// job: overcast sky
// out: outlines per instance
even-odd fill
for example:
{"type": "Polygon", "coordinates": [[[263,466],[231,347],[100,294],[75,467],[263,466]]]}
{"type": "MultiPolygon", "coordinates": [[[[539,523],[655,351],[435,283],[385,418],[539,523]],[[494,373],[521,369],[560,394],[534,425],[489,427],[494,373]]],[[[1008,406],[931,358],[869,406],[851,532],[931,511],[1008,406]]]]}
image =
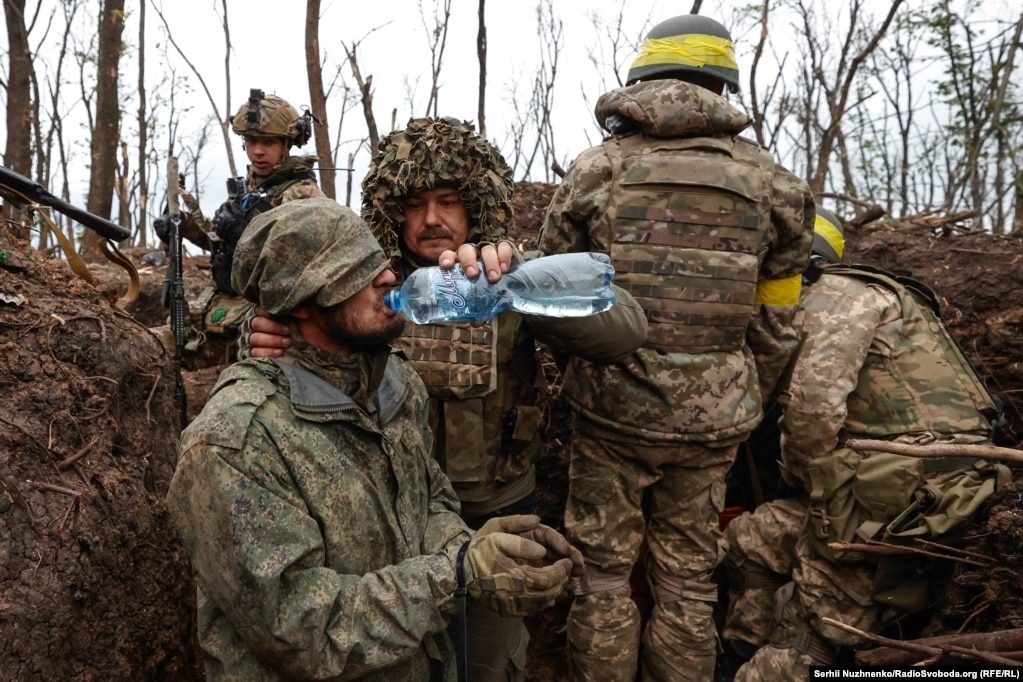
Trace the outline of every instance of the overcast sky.
{"type": "MultiPolygon", "coordinates": [[[[430,87],[430,52],[420,7],[432,21],[434,3],[430,0],[321,0],[320,47],[331,67],[343,61],[343,43],[360,42],[358,57],[362,74],[373,76],[374,111],[381,136],[390,130],[393,109],[399,129],[412,116],[424,115],[430,87]],[[409,91],[414,92],[415,110],[410,110],[409,91]]],[[[296,106],[309,103],[304,50],[305,3],[298,0],[230,0],[228,9],[232,46],[232,111],[243,104],[253,86],[281,96],[296,106]]],[[[554,12],[563,23],[562,49],[559,55],[555,105],[558,160],[565,164],[600,137],[592,112],[593,102],[607,84],[616,85],[613,72],[593,66],[587,54],[598,41],[591,15],[595,13],[613,20],[621,4],[610,0],[554,0],[554,12]],[[584,87],[590,99],[587,103],[582,94],[584,87]]],[[[508,129],[515,112],[509,103],[511,87],[518,85],[520,102],[526,102],[542,49],[537,34],[536,3],[531,0],[488,0],[486,10],[488,46],[487,136],[509,156],[508,129]]],[[[439,113],[475,122],[478,107],[477,0],[453,0],[440,80],[439,113]]],[[[178,0],[162,6],[176,42],[196,67],[222,108],[224,101],[224,39],[218,16],[220,0],[178,0]]],[[[626,32],[635,42],[650,25],[679,11],[678,3],[649,0],[629,0],[626,32]]],[[[199,164],[213,186],[202,199],[204,208],[219,206],[228,166],[219,137],[199,164]]],[[[341,135],[341,165],[367,131],[360,108],[348,112],[341,135]]],[[[195,122],[211,110],[199,87],[188,99],[195,110],[188,120],[195,122]]],[[[337,120],[341,112],[337,101],[328,101],[332,143],[338,139],[337,120]]],[[[370,156],[363,146],[354,164],[357,188],[370,156]]],[[[163,68],[155,45],[150,45],[146,60],[154,69],[163,68]]],[[[155,32],[161,23],[153,11],[146,13],[149,30],[155,32]]],[[[188,67],[170,50],[179,75],[188,73],[188,67]]],[[[235,147],[239,173],[244,172],[244,155],[235,147]]],[[[341,75],[354,87],[350,69],[345,64],[341,75]]],[[[545,180],[542,168],[536,168],[532,179],[545,180]]],[[[338,195],[342,198],[344,178],[338,175],[338,195]]],[[[312,153],[315,147],[311,140],[301,151],[312,153]]],[[[624,61],[631,61],[632,50],[625,50],[624,61]]],[[[125,36],[136,29],[128,25],[125,36]]]]}
{"type": "MultiPolygon", "coordinates": [[[[301,0],[227,0],[232,44],[230,111],[226,110],[224,77],[225,45],[220,13],[222,0],[149,0],[162,10],[175,41],[201,74],[224,116],[233,114],[254,87],[280,95],[298,107],[309,103],[305,58],[305,2],[301,0]]],[[[557,160],[564,166],[602,136],[593,118],[593,103],[601,93],[616,85],[634,56],[634,47],[654,23],[689,11],[694,3],[663,0],[552,0],[554,14],[563,23],[553,113],[557,160]],[[595,26],[595,21],[613,22],[625,4],[618,58],[622,67],[617,75],[611,67],[612,49],[607,26],[595,26]]],[[[412,116],[424,115],[430,84],[430,52],[423,12],[431,22],[438,0],[321,0],[320,45],[325,61],[325,82],[340,63],[342,77],[354,88],[351,71],[345,63],[343,43],[359,42],[358,57],[363,76],[373,75],[374,111],[380,135],[390,132],[393,109],[399,129],[412,116]]],[[[512,163],[508,133],[515,118],[512,89],[518,87],[517,103],[525,107],[544,45],[538,35],[537,0],[487,0],[488,45],[487,134],[512,163]]],[[[477,114],[478,66],[476,47],[478,0],[453,0],[440,79],[439,113],[474,122],[477,114]]],[[[209,101],[184,60],[164,41],[162,23],[152,4],[147,5],[147,100],[170,98],[169,88],[156,89],[171,69],[192,83],[174,90],[176,106],[189,108],[177,137],[190,142],[213,113],[209,101]]],[[[748,74],[760,26],[744,0],[721,0],[703,6],[702,12],[732,28],[743,84],[748,74]]],[[[327,101],[332,145],[340,141],[339,166],[356,150],[353,207],[359,208],[358,189],[371,153],[358,142],[367,136],[361,108],[348,111],[342,131],[337,129],[341,108],[337,98],[327,101]]],[[[215,128],[198,165],[202,208],[210,214],[223,201],[229,168],[220,131],[215,128]]],[[[132,141],[135,127],[132,93],[136,81],[139,0],[127,0],[124,40],[128,48],[121,62],[121,85],[125,99],[122,137],[132,141]]],[[[770,54],[759,65],[761,79],[781,60],[777,52],[798,51],[790,18],[772,17],[770,54]]],[[[71,151],[71,166],[78,179],[72,184],[72,202],[84,205],[88,174],[88,134],[64,133],[79,145],[71,151]]],[[[84,121],[75,65],[65,64],[65,132],[84,121]]],[[[810,4],[839,36],[848,14],[848,1],[812,0],[810,4]]],[[[91,12],[79,12],[74,35],[87,36],[95,33],[95,12],[100,0],[86,0],[91,12]]],[[[59,29],[53,29],[44,41],[40,27],[29,38],[34,46],[42,40],[41,55],[58,43],[59,29]]],[[[867,0],[866,13],[882,18],[891,0],[867,0]]],[[[239,173],[244,173],[246,161],[238,137],[230,136],[239,173]]],[[[162,205],[163,178],[153,187],[151,207],[162,205]]],[[[41,3],[44,16],[60,7],[59,0],[28,0],[41,3]]],[[[547,180],[547,171],[537,163],[528,180],[547,180]]],[[[344,201],[344,174],[337,177],[338,198],[344,201]]],[[[731,100],[742,108],[746,92],[731,100]]],[[[314,153],[312,140],[299,152],[314,153]]],[[[38,58],[36,69],[44,69],[45,58],[38,58]]],[[[525,179],[521,169],[516,169],[516,180],[525,179]]]]}

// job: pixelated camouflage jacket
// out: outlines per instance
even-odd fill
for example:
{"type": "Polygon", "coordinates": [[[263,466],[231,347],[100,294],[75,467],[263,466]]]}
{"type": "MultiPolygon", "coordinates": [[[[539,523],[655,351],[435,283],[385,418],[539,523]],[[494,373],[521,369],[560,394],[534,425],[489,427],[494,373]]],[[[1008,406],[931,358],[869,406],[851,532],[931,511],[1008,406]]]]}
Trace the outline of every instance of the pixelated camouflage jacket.
{"type": "MultiPolygon", "coordinates": [[[[735,177],[714,179],[715,153],[731,174],[747,172],[746,187],[762,187],[757,196],[765,205],[759,215],[770,217],[759,226],[755,254],[756,300],[739,326],[747,329],[737,348],[702,352],[666,352],[648,344],[622,362],[607,366],[573,360],[566,374],[563,392],[577,414],[610,437],[620,440],[738,442],[762,417],[762,394],[771,395],[799,340],[791,321],[795,315],[799,280],[811,253],[814,204],[807,184],[781,167],[761,161],[744,170],[733,163],[731,149],[754,144],[737,138],[750,119],[710,91],[675,80],[657,80],[611,91],[597,100],[597,120],[620,133],[583,152],[572,164],[549,207],[540,236],[540,249],[546,253],[598,251],[616,256],[620,240],[643,241],[621,229],[621,218],[608,209],[617,206],[624,186],[620,143],[628,137],[630,172],[639,185],[645,183],[642,149],[657,150],[658,168],[675,168],[672,182],[680,186],[688,180],[706,189],[688,188],[690,193],[734,191],[735,177]],[[760,296],[765,284],[792,283],[783,300],[760,296]],[[691,152],[683,148],[698,149],[701,155],[699,166],[686,166],[691,152]],[[678,158],[674,167],[663,159],[669,153],[678,158]]],[[[680,258],[702,248],[703,277],[725,279],[732,270],[715,266],[722,261],[719,244],[706,237],[690,236],[683,230],[674,238],[680,246],[624,266],[622,271],[658,271],[685,267],[680,258]]],[[[658,293],[662,300],[693,298],[691,293],[673,289],[658,293]]],[[[671,219],[668,215],[654,223],[662,229],[671,219]]],[[[636,290],[631,292],[640,300],[647,292],[636,290]]],[[[650,206],[668,214],[670,207],[650,206]]],[[[709,230],[712,223],[706,221],[700,229],[709,230]]]]}
{"type": "MultiPolygon", "coordinates": [[[[182,236],[206,251],[212,251],[213,244],[208,235],[213,231],[212,221],[203,214],[197,202],[190,193],[182,192],[181,198],[187,210],[181,224],[182,236]]],[[[288,201],[316,196],[325,196],[319,188],[315,178],[297,177],[272,186],[267,190],[267,198],[273,207],[288,201]]],[[[314,156],[303,156],[299,157],[288,157],[266,175],[256,175],[250,165],[244,185],[247,192],[253,192],[261,183],[270,182],[275,176],[286,173],[300,173],[304,170],[311,172],[318,159],[314,156]]],[[[249,215],[248,220],[255,216],[249,215]]]]}
{"type": "Polygon", "coordinates": [[[384,352],[345,359],[311,348],[300,340],[277,361],[244,360],[224,371],[200,416],[182,433],[179,462],[167,496],[167,509],[190,554],[198,588],[199,631],[210,680],[236,681],[310,679],[431,680],[431,669],[443,668],[445,680],[454,680],[455,668],[445,628],[454,606],[456,552],[471,536],[459,514],[458,499],[430,453],[426,391],[407,363],[384,352]]]}
{"type": "Polygon", "coordinates": [[[778,399],[784,410],[780,426],[783,437],[783,462],[787,471],[807,484],[806,468],[809,461],[827,455],[848,438],[892,438],[905,436],[920,443],[969,435],[968,442],[989,438],[995,403],[939,317],[931,292],[918,283],[908,286],[880,272],[840,264],[823,267],[819,280],[804,287],[800,302],[803,344],[778,399]]]}

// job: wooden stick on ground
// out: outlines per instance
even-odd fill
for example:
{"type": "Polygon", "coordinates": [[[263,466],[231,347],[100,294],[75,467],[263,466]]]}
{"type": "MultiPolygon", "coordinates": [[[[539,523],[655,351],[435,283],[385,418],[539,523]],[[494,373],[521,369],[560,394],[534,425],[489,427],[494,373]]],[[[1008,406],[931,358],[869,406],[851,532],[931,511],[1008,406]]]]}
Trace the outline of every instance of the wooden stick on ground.
{"type": "MultiPolygon", "coordinates": [[[[977,650],[1000,653],[1006,658],[1017,655],[1017,650],[1023,649],[1023,629],[1012,629],[988,633],[953,634],[921,639],[913,641],[926,647],[942,647],[950,644],[973,651],[977,650]]],[[[893,666],[910,665],[918,661],[920,655],[910,650],[886,646],[881,646],[876,648],[857,652],[855,656],[859,664],[875,666],[893,666]]]]}
{"type": "Polygon", "coordinates": [[[880,440],[866,439],[850,439],[844,444],[849,448],[859,451],[878,451],[919,458],[935,458],[955,456],[967,456],[1023,464],[1023,451],[986,444],[963,444],[935,443],[924,445],[919,445],[880,440]]]}
{"type": "MultiPolygon", "coordinates": [[[[989,567],[993,562],[968,558],[961,553],[947,553],[921,548],[914,545],[898,545],[870,539],[867,543],[839,542],[828,543],[829,547],[836,551],[855,551],[865,553],[892,555],[903,555],[914,554],[952,561],[956,561],[981,568],[989,567]]],[[[937,547],[936,542],[931,545],[937,547]]]]}
{"type": "Polygon", "coordinates": [[[1022,666],[1021,662],[1002,657],[994,653],[948,644],[940,646],[925,645],[910,641],[895,640],[866,632],[827,617],[822,617],[821,622],[825,624],[858,636],[863,640],[928,656],[935,660],[940,658],[944,655],[949,655],[961,658],[970,658],[982,660],[993,665],[1008,666],[1022,666]]]}

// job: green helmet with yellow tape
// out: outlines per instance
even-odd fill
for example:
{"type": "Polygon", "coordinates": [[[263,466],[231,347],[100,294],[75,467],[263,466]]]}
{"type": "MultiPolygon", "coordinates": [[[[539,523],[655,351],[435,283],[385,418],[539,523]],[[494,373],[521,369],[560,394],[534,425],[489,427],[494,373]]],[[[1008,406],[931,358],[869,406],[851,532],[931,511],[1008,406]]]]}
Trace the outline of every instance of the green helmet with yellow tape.
{"type": "Polygon", "coordinates": [[[678,78],[686,80],[695,80],[709,78],[726,83],[732,93],[739,91],[739,70],[735,57],[734,46],[729,31],[720,23],[707,17],[693,14],[687,14],[674,17],[657,24],[646,36],[628,72],[627,86],[640,81],[662,78],[678,78]]]}

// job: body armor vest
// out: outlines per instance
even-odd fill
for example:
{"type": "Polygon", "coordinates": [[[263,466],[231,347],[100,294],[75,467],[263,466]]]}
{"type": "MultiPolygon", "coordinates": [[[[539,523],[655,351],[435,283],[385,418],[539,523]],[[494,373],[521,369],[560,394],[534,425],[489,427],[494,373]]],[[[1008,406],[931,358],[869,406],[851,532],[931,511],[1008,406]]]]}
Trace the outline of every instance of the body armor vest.
{"type": "Polygon", "coordinates": [[[392,342],[392,347],[402,350],[425,384],[430,397],[430,420],[435,439],[434,453],[464,503],[488,500],[502,487],[527,475],[543,450],[539,435],[540,416],[537,401],[541,380],[533,338],[517,313],[502,313],[485,325],[475,328],[467,324],[407,325],[401,337],[392,342]]]}
{"type": "Polygon", "coordinates": [[[258,215],[280,205],[282,196],[287,189],[300,182],[315,182],[316,178],[311,168],[316,157],[289,157],[270,175],[258,183],[252,184],[254,178],[250,177],[246,182],[247,193],[231,202],[235,207],[232,215],[225,216],[225,219],[239,223],[231,226],[215,225],[216,233],[221,236],[221,240],[214,242],[211,257],[211,268],[217,292],[237,296],[230,283],[233,255],[237,242],[248,223],[258,215]]]}
{"type": "Polygon", "coordinates": [[[997,410],[993,399],[940,318],[938,303],[932,291],[922,283],[904,277],[895,277],[866,266],[831,265],[824,268],[823,273],[853,277],[888,288],[899,297],[903,314],[903,326],[900,341],[887,358],[870,353],[859,375],[857,386],[847,399],[846,437],[889,437],[903,434],[922,433],[949,435],[964,433],[990,433],[997,410]]]}
{"type": "Polygon", "coordinates": [[[614,240],[609,251],[616,271],[616,283],[630,292],[645,309],[650,327],[646,346],[662,352],[702,353],[741,348],[753,313],[765,225],[770,224],[773,157],[757,145],[741,138],[655,138],[637,134],[605,140],[604,147],[612,163],[613,179],[607,215],[613,226],[614,240]]]}

